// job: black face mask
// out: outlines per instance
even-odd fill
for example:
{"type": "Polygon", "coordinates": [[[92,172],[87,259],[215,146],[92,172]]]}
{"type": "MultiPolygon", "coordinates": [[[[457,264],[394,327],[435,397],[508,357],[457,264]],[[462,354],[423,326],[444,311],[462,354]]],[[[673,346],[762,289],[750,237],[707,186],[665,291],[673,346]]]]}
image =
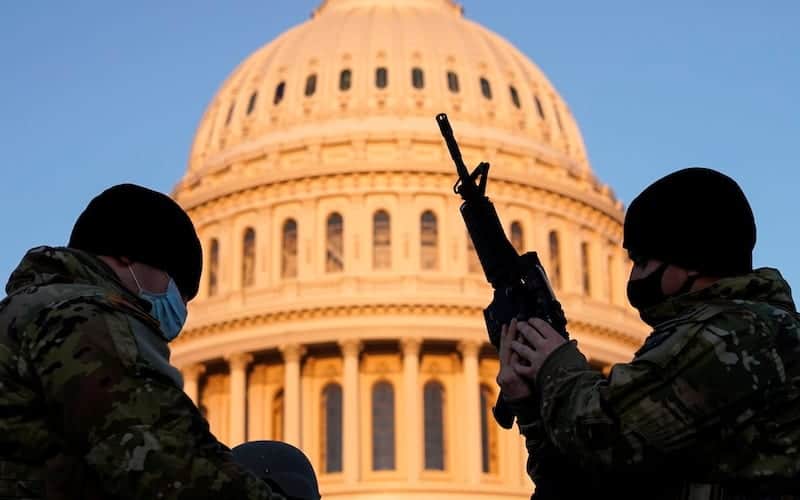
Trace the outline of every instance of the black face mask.
{"type": "MultiPolygon", "coordinates": [[[[629,281],[627,287],[627,296],[632,306],[640,311],[647,309],[660,303],[667,299],[667,296],[663,293],[661,285],[664,274],[669,264],[663,262],[658,268],[643,279],[629,281]]],[[[694,275],[688,277],[684,284],[674,295],[680,295],[689,292],[699,275],[694,275]]]]}
{"type": "Polygon", "coordinates": [[[661,302],[666,298],[662,290],[661,284],[664,273],[668,267],[668,263],[662,263],[657,269],[644,278],[636,280],[629,280],[627,287],[627,293],[628,299],[632,306],[640,311],[648,308],[661,302]]]}

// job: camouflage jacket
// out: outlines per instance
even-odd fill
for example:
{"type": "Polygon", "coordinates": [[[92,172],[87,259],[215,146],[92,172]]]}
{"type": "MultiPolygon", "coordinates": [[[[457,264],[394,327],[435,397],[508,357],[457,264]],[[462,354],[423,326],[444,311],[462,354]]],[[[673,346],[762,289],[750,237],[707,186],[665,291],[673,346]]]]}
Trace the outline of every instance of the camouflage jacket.
{"type": "Polygon", "coordinates": [[[676,499],[800,498],[800,321],[787,284],[775,269],[763,268],[745,276],[725,279],[697,292],[682,295],[644,312],[643,319],[655,329],[629,363],[614,365],[608,378],[592,370],[574,342],[564,344],[547,358],[535,381],[536,411],[520,414],[520,428],[527,438],[531,478],[547,482],[547,472],[564,473],[536,458],[560,454],[562,467],[574,466],[599,482],[596,487],[606,490],[601,496],[676,499]]]}
{"type": "Polygon", "coordinates": [[[180,373],[168,364],[169,350],[156,322],[147,314],[149,304],[127,291],[107,264],[90,255],[70,249],[41,247],[31,250],[11,276],[6,289],[8,295],[0,305],[0,498],[24,499],[58,498],[175,499],[280,499],[264,484],[232,461],[230,451],[215,439],[196,407],[183,391],[180,373]]]}

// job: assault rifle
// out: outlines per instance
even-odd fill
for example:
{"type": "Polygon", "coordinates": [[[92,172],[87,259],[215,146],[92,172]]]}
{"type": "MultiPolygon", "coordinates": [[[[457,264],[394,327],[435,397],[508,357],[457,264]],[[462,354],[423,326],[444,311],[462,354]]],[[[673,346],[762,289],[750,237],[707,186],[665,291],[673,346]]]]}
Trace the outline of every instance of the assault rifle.
{"type": "MultiPolygon", "coordinates": [[[[507,238],[493,204],[485,194],[490,163],[481,162],[471,174],[464,163],[452,129],[446,114],[442,113],[435,117],[457,170],[458,179],[454,186],[454,192],[462,197],[463,201],[460,211],[487,280],[493,287],[493,299],[483,312],[490,343],[499,350],[502,326],[510,323],[514,317],[523,322],[535,316],[546,321],[565,338],[569,338],[566,328],[566,320],[561,305],[557,300],[536,252],[529,252],[519,255],[507,238]]],[[[514,416],[500,393],[493,411],[494,417],[501,426],[507,429],[513,426],[514,416]]]]}

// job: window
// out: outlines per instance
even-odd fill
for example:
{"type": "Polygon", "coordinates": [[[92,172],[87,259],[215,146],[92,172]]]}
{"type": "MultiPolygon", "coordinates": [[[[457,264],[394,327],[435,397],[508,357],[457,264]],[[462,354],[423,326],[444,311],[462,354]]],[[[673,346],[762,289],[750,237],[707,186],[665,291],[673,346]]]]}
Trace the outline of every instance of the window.
{"type": "Polygon", "coordinates": [[[521,104],[520,100],[519,95],[516,88],[514,86],[510,86],[509,88],[512,101],[512,102],[517,109],[521,108],[521,104]]]}
{"type": "Polygon", "coordinates": [[[613,304],[615,301],[614,287],[615,283],[615,277],[616,275],[614,267],[614,257],[610,253],[607,257],[607,290],[608,298],[609,302],[613,304]]]}
{"type": "Polygon", "coordinates": [[[322,468],[327,473],[342,472],[342,389],[340,385],[336,383],[326,385],[322,392],[322,431],[321,435],[322,439],[321,447],[322,453],[322,468]]]}
{"type": "Polygon", "coordinates": [[[444,470],[444,426],[443,403],[444,389],[441,383],[434,381],[430,381],[424,385],[424,428],[425,464],[424,466],[426,470],[444,470]]]}
{"type": "Polygon", "coordinates": [[[550,280],[554,288],[561,288],[561,272],[560,257],[559,238],[556,231],[551,231],[549,234],[549,267],[548,272],[550,280]]]}
{"type": "Polygon", "coordinates": [[[523,233],[522,224],[518,221],[513,221],[511,225],[511,243],[517,252],[521,254],[524,252],[524,237],[523,233]]]}
{"type": "Polygon", "coordinates": [[[554,109],[557,123],[558,126],[560,131],[562,132],[564,131],[560,113],[557,104],[554,109]]]}
{"type": "Polygon", "coordinates": [[[590,258],[590,253],[589,244],[586,242],[581,242],[581,255],[582,277],[583,291],[585,295],[591,295],[590,258]]]}
{"type": "Polygon", "coordinates": [[[271,412],[272,420],[271,425],[272,423],[272,440],[281,441],[283,440],[284,430],[284,395],[283,390],[279,390],[273,398],[271,412]]]}
{"type": "Polygon", "coordinates": [[[492,95],[490,83],[489,82],[486,78],[482,77],[480,80],[481,91],[483,95],[486,99],[492,99],[492,95]]]}
{"type": "Polygon", "coordinates": [[[541,119],[545,119],[545,115],[543,107],[541,102],[538,96],[534,96],[537,111],[541,119]]]}
{"type": "Polygon", "coordinates": [[[460,91],[458,75],[454,72],[450,71],[447,74],[447,82],[448,88],[451,92],[456,93],[460,91]]]}
{"type": "Polygon", "coordinates": [[[376,68],[376,87],[383,88],[387,87],[388,83],[388,73],[387,68],[383,67],[376,68]]]}
{"type": "Polygon", "coordinates": [[[481,433],[481,442],[482,472],[490,474],[495,474],[498,470],[498,446],[497,425],[494,425],[492,413],[492,407],[494,403],[492,390],[486,386],[480,386],[480,407],[481,433]]]}
{"type": "Polygon", "coordinates": [[[276,105],[280,103],[283,99],[285,90],[285,82],[283,81],[276,86],[274,97],[273,100],[273,104],[276,105]]]}
{"type": "Polygon", "coordinates": [[[341,71],[339,81],[339,86],[340,90],[345,91],[350,89],[352,84],[352,72],[349,68],[341,71]]]}
{"type": "Polygon", "coordinates": [[[422,69],[418,67],[412,68],[412,84],[414,88],[418,89],[422,89],[424,86],[424,74],[422,69]]]}
{"type": "Polygon", "coordinates": [[[340,214],[335,212],[329,215],[326,225],[326,272],[341,272],[344,267],[343,255],[344,251],[343,240],[343,219],[340,214]]]}
{"type": "Polygon", "coordinates": [[[225,125],[228,126],[232,118],[235,108],[235,103],[232,103],[229,108],[228,111],[225,121],[225,125]]]}
{"type": "Polygon", "coordinates": [[[212,239],[210,243],[209,262],[208,270],[209,268],[208,281],[208,295],[213,296],[217,294],[218,290],[219,255],[219,243],[217,239],[212,239]]]}
{"type": "Polygon", "coordinates": [[[244,234],[243,242],[242,267],[242,287],[245,288],[253,286],[255,282],[255,258],[256,254],[255,249],[255,230],[252,228],[247,228],[244,234]]]}
{"type": "Polygon", "coordinates": [[[373,386],[372,393],[372,464],[373,470],[393,470],[395,467],[394,396],[393,386],[387,382],[378,382],[373,386]]]}
{"type": "Polygon", "coordinates": [[[289,219],[284,222],[282,230],[281,276],[284,278],[293,278],[297,277],[298,250],[298,229],[297,222],[293,219],[289,219]]]}
{"type": "Polygon", "coordinates": [[[434,270],[438,268],[438,228],[436,215],[431,211],[425,211],[421,217],[421,268],[425,270],[434,270]]]}
{"type": "Polygon", "coordinates": [[[475,249],[474,244],[468,232],[467,235],[467,253],[468,273],[480,273],[482,269],[479,258],[475,249]]]}
{"type": "Polygon", "coordinates": [[[246,114],[249,115],[252,113],[255,108],[258,93],[254,92],[251,96],[248,103],[246,114]]]}
{"type": "Polygon", "coordinates": [[[307,77],[305,88],[305,92],[304,92],[307,97],[311,96],[315,93],[316,89],[317,81],[317,74],[312,74],[307,77]]]}
{"type": "Polygon", "coordinates": [[[391,222],[389,214],[384,210],[378,210],[373,217],[373,269],[386,269],[391,267],[391,222]]]}

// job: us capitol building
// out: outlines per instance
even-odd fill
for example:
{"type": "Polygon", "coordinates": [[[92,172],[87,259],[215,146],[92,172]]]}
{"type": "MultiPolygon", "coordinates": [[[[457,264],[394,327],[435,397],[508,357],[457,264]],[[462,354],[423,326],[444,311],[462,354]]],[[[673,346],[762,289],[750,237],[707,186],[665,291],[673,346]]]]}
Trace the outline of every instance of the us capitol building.
{"type": "Polygon", "coordinates": [[[453,0],[326,0],[303,22],[256,51],[235,69],[212,99],[198,127],[185,174],[174,190],[176,200],[189,211],[204,245],[204,277],[184,332],[173,344],[172,362],[183,371],[186,392],[206,414],[215,435],[230,447],[247,440],[280,439],[301,446],[317,469],[323,496],[330,499],[528,499],[532,486],[525,473],[526,452],[517,430],[504,431],[495,424],[490,411],[496,397],[497,356],[486,337],[481,311],[492,298],[459,213],[460,199],[451,190],[457,176],[433,117],[448,112],[468,166],[485,159],[493,164],[488,191],[517,250],[538,250],[569,319],[569,331],[599,371],[630,358],[647,333],[626,300],[624,288],[629,265],[621,247],[623,206],[592,172],[577,124],[568,107],[541,71],[508,41],[466,18],[453,0]]]}

